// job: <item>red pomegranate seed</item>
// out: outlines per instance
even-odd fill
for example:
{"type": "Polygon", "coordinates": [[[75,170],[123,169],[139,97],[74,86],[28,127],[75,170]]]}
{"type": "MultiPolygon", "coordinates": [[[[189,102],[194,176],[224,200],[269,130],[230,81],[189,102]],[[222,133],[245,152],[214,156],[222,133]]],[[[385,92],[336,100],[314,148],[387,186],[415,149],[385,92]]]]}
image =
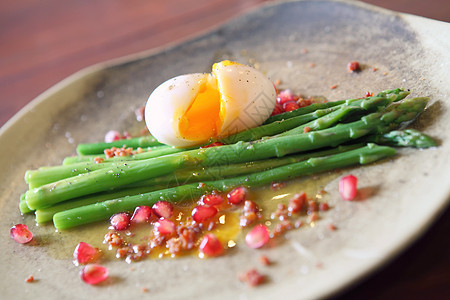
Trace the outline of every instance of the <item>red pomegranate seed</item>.
{"type": "Polygon", "coordinates": [[[73,254],[74,258],[74,263],[77,265],[82,264],[86,264],[90,263],[94,261],[98,258],[99,254],[99,249],[94,247],[93,246],[89,244],[84,242],[80,242],[76,247],[73,254]]]}
{"type": "Polygon", "coordinates": [[[199,246],[200,254],[201,257],[205,256],[209,256],[211,257],[215,256],[219,256],[223,254],[224,250],[222,245],[218,238],[213,234],[206,234],[202,240],[199,246]]]}
{"type": "Polygon", "coordinates": [[[290,214],[295,213],[297,213],[301,211],[306,203],[306,199],[307,197],[305,192],[300,192],[302,193],[296,194],[289,200],[288,209],[288,210],[290,214]]]}
{"type": "Polygon", "coordinates": [[[320,203],[319,206],[319,210],[321,211],[325,211],[329,210],[329,205],[326,203],[320,203]]]}
{"type": "Polygon", "coordinates": [[[279,92],[277,96],[277,102],[283,105],[284,103],[292,101],[294,102],[298,99],[293,93],[290,89],[286,89],[279,92]]]}
{"type": "Polygon", "coordinates": [[[245,187],[238,187],[234,189],[229,193],[228,192],[227,196],[229,203],[234,204],[239,204],[245,200],[247,196],[248,191],[247,190],[245,187]]]}
{"type": "Polygon", "coordinates": [[[338,230],[337,229],[337,227],[333,224],[328,224],[328,226],[327,226],[329,230],[334,231],[338,230]]]}
{"type": "Polygon", "coordinates": [[[267,266],[271,264],[271,262],[267,256],[263,255],[261,255],[259,259],[260,263],[265,266],[267,266]]]}
{"type": "Polygon", "coordinates": [[[145,116],[145,106],[142,106],[135,110],[136,121],[137,120],[139,122],[143,121],[145,116]]]}
{"type": "Polygon", "coordinates": [[[33,237],[33,234],[29,231],[27,226],[23,224],[16,224],[11,228],[10,233],[11,237],[17,242],[23,244],[27,243],[31,241],[33,237]]]}
{"type": "Polygon", "coordinates": [[[281,104],[277,103],[276,104],[273,111],[272,112],[271,116],[277,115],[282,113],[284,112],[283,107],[281,104]]]}
{"type": "Polygon", "coordinates": [[[300,108],[299,104],[295,101],[288,101],[283,104],[283,110],[286,112],[298,109],[299,108],[300,108]]]}
{"type": "Polygon", "coordinates": [[[310,99],[301,99],[298,101],[297,102],[300,108],[301,107],[305,107],[310,105],[314,102],[310,99]]]}
{"type": "Polygon", "coordinates": [[[200,223],[205,221],[213,217],[217,214],[218,210],[213,206],[204,206],[200,205],[195,207],[192,211],[192,216],[194,220],[195,221],[200,223]]]}
{"type": "Polygon", "coordinates": [[[356,177],[352,175],[347,175],[349,176],[342,177],[339,182],[339,190],[341,197],[345,200],[349,200],[349,201],[353,200],[356,196],[357,192],[357,179],[356,177]]]}
{"type": "Polygon", "coordinates": [[[152,209],[148,206],[140,206],[136,207],[134,212],[131,218],[131,223],[137,224],[141,223],[145,223],[149,222],[152,216],[152,209]]]}
{"type": "Polygon", "coordinates": [[[269,233],[268,229],[265,225],[261,224],[258,224],[246,235],[245,240],[247,245],[252,248],[259,248],[265,245],[269,240],[269,233]]]}
{"type": "Polygon", "coordinates": [[[111,217],[110,222],[111,224],[114,229],[119,231],[126,230],[130,225],[130,216],[129,214],[125,212],[123,212],[115,214],[111,217]]]}
{"type": "Polygon", "coordinates": [[[99,283],[107,279],[108,275],[108,270],[107,268],[97,264],[87,264],[83,269],[81,273],[82,280],[88,284],[94,285],[99,283]]]}
{"type": "Polygon", "coordinates": [[[173,213],[173,208],[172,204],[166,201],[157,201],[152,207],[153,213],[158,217],[166,218],[167,219],[171,217],[173,213]]]}
{"type": "Polygon", "coordinates": [[[121,134],[119,132],[114,130],[111,130],[107,132],[104,139],[106,143],[111,143],[109,142],[117,141],[121,139],[121,134]]]}
{"type": "Polygon", "coordinates": [[[261,274],[255,269],[250,269],[250,270],[238,275],[239,280],[243,282],[245,282],[249,285],[253,287],[257,286],[265,282],[266,278],[265,276],[261,274]]]}
{"type": "Polygon", "coordinates": [[[360,69],[360,67],[359,62],[355,61],[352,61],[348,63],[347,68],[349,72],[353,72],[361,70],[360,69]]]}
{"type": "Polygon", "coordinates": [[[200,200],[205,205],[209,205],[211,206],[218,205],[222,204],[224,200],[222,196],[215,194],[206,194],[202,196],[200,200]]]}
{"type": "Polygon", "coordinates": [[[154,229],[157,234],[162,235],[171,235],[176,232],[176,227],[174,223],[174,222],[171,221],[166,219],[161,219],[156,222],[155,221],[154,229]]]}

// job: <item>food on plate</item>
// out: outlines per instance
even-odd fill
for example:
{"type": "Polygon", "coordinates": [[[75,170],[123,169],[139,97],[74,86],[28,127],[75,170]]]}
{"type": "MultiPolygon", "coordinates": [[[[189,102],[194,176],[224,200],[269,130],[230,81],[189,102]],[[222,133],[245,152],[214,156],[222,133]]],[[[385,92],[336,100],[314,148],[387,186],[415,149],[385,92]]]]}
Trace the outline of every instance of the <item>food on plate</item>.
{"type": "Polygon", "coordinates": [[[29,231],[28,226],[24,224],[15,224],[10,230],[10,235],[12,239],[18,243],[23,244],[30,242],[33,238],[33,234],[29,231]]]}
{"type": "Polygon", "coordinates": [[[168,80],[156,88],[148,99],[145,110],[145,121],[150,132],[157,140],[165,144],[178,147],[185,147],[207,143],[212,138],[221,138],[262,124],[273,111],[276,101],[276,92],[273,83],[264,75],[252,67],[229,61],[223,61],[213,65],[211,74],[198,73],[178,76],[168,80]]]}
{"type": "MultiPolygon", "coordinates": [[[[329,204],[298,190],[286,203],[279,202],[274,211],[269,214],[261,209],[262,204],[251,195],[257,187],[267,187],[276,192],[293,179],[357,165],[368,164],[396,155],[395,147],[409,147],[424,148],[436,146],[436,142],[430,137],[416,130],[400,128],[414,120],[426,108],[428,97],[406,98],[410,92],[399,88],[383,91],[377,94],[367,93],[366,97],[328,102],[305,99],[288,90],[279,91],[261,72],[244,65],[228,61],[215,63],[211,74],[198,73],[178,76],[163,83],[149,97],[145,110],[145,121],[151,136],[133,137],[112,130],[106,134],[106,142],[77,145],[77,157],[66,158],[62,165],[27,171],[25,177],[29,190],[20,198],[21,213],[35,212],[37,224],[52,222],[58,231],[109,219],[109,230],[104,237],[104,242],[117,258],[130,262],[149,257],[179,256],[193,254],[205,259],[220,256],[236,245],[236,237],[239,232],[244,231],[244,244],[253,249],[263,248],[288,231],[320,220],[321,213],[330,209],[329,204]],[[143,229],[147,231],[145,238],[135,233],[143,229]]],[[[108,278],[108,270],[97,263],[100,250],[89,244],[80,241],[74,252],[75,264],[85,264],[81,277],[87,284],[97,284],[108,278]]],[[[357,193],[357,177],[348,174],[339,180],[339,192],[344,200],[355,200],[357,193]]],[[[253,268],[240,278],[253,286],[264,282],[265,277],[253,268]]],[[[30,237],[22,238],[11,231],[13,238],[23,242],[30,237]]],[[[338,230],[334,224],[327,224],[330,231],[338,230]]],[[[265,255],[262,264],[269,265],[269,259],[265,255]]]]}

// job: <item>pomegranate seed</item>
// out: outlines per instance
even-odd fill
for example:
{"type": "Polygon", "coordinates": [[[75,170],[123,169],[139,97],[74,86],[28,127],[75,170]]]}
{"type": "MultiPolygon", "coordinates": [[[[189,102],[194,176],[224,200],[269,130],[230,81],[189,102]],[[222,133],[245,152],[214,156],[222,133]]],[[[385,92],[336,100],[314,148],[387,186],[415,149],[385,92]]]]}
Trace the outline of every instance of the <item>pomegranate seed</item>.
{"type": "Polygon", "coordinates": [[[166,201],[157,201],[152,207],[153,213],[158,217],[166,218],[167,219],[171,217],[173,213],[173,208],[172,204],[166,201]]]}
{"type": "Polygon", "coordinates": [[[341,197],[345,200],[351,201],[352,200],[356,197],[357,191],[357,178],[351,174],[340,179],[339,184],[339,190],[341,197]]]}
{"type": "Polygon", "coordinates": [[[145,116],[145,106],[142,106],[135,110],[136,121],[137,120],[139,122],[143,121],[145,116]]]}
{"type": "Polygon", "coordinates": [[[166,219],[161,219],[156,222],[155,221],[154,229],[157,234],[162,235],[170,235],[174,233],[175,233],[176,229],[175,223],[171,221],[166,219]]]}
{"type": "Polygon", "coordinates": [[[285,183],[281,182],[272,182],[270,188],[272,191],[276,191],[279,190],[285,186],[285,183]]]}
{"type": "Polygon", "coordinates": [[[131,134],[129,133],[130,132],[124,131],[122,137],[121,135],[120,139],[129,139],[131,138],[131,134]]]}
{"type": "Polygon", "coordinates": [[[284,112],[283,107],[281,104],[277,103],[276,104],[273,111],[272,112],[271,116],[277,115],[282,113],[284,112]]]}
{"type": "Polygon", "coordinates": [[[148,206],[140,206],[136,207],[134,212],[132,216],[130,222],[136,224],[141,223],[145,223],[149,222],[152,216],[152,209],[148,206]]]}
{"type": "Polygon", "coordinates": [[[298,101],[297,102],[300,108],[301,107],[305,107],[310,105],[314,102],[310,99],[301,99],[298,101]]]}
{"type": "Polygon", "coordinates": [[[238,275],[240,281],[245,282],[252,287],[257,286],[265,282],[266,278],[265,276],[261,274],[255,269],[252,269],[238,275]]]}
{"type": "Polygon", "coordinates": [[[123,212],[115,214],[111,217],[110,222],[111,224],[114,229],[120,231],[127,229],[130,225],[130,216],[129,214],[125,212],[123,212]]]}
{"type": "Polygon", "coordinates": [[[11,237],[17,242],[23,244],[27,243],[31,241],[33,237],[33,234],[29,231],[27,226],[23,224],[16,224],[11,228],[10,233],[11,237]]]}
{"type": "Polygon", "coordinates": [[[234,189],[227,195],[227,196],[229,203],[234,204],[239,204],[245,200],[247,196],[248,191],[247,190],[245,187],[238,187],[234,189]]]}
{"type": "Polygon", "coordinates": [[[108,270],[107,268],[97,264],[87,264],[83,269],[81,273],[82,280],[88,284],[94,285],[99,283],[107,279],[108,275],[108,270]]]}
{"type": "Polygon", "coordinates": [[[99,250],[98,248],[94,248],[93,246],[89,244],[84,242],[80,242],[76,247],[73,254],[75,260],[74,261],[75,265],[83,264],[87,264],[94,261],[98,258],[99,254],[99,250]]]}
{"type": "Polygon", "coordinates": [[[200,257],[208,256],[212,257],[213,256],[219,256],[223,254],[224,250],[222,245],[218,238],[213,234],[206,234],[201,242],[199,246],[200,253],[200,257]]]}
{"type": "Polygon", "coordinates": [[[329,210],[329,205],[326,203],[320,203],[319,206],[319,210],[321,211],[325,211],[329,210]]]}
{"type": "Polygon", "coordinates": [[[290,89],[285,89],[287,90],[280,91],[277,96],[277,101],[278,103],[283,105],[284,103],[292,101],[294,102],[298,99],[293,93],[290,89]]]}
{"type": "Polygon", "coordinates": [[[327,226],[329,230],[334,231],[338,230],[337,229],[337,227],[333,224],[328,224],[328,226],[327,226]]]}
{"type": "Polygon", "coordinates": [[[271,263],[268,257],[264,255],[263,255],[261,256],[260,256],[259,260],[262,265],[267,266],[271,264],[271,263]]]}
{"type": "Polygon", "coordinates": [[[349,72],[353,72],[361,70],[360,69],[360,67],[359,62],[355,61],[352,61],[348,63],[347,68],[349,72]]]}
{"type": "Polygon", "coordinates": [[[211,206],[218,205],[222,204],[224,200],[222,196],[214,194],[205,194],[207,195],[203,195],[200,200],[205,205],[209,205],[211,206]]]}
{"type": "Polygon", "coordinates": [[[294,197],[289,200],[288,209],[289,213],[291,214],[300,212],[303,208],[306,202],[306,193],[304,192],[299,193],[301,194],[295,194],[294,197]]]}
{"type": "Polygon", "coordinates": [[[288,101],[283,104],[283,110],[287,112],[290,111],[295,110],[301,107],[299,105],[296,101],[288,101]]]}
{"type": "Polygon", "coordinates": [[[217,214],[218,210],[213,206],[204,206],[200,205],[195,207],[192,211],[192,216],[194,220],[195,221],[200,223],[205,221],[213,217],[217,214]]]}
{"type": "Polygon", "coordinates": [[[107,132],[104,139],[106,143],[111,143],[109,142],[117,141],[121,139],[121,134],[119,132],[114,130],[111,130],[107,132]]]}
{"type": "Polygon", "coordinates": [[[268,229],[265,225],[261,224],[258,224],[246,235],[245,240],[247,245],[252,248],[259,248],[266,244],[269,240],[269,233],[268,229]]]}

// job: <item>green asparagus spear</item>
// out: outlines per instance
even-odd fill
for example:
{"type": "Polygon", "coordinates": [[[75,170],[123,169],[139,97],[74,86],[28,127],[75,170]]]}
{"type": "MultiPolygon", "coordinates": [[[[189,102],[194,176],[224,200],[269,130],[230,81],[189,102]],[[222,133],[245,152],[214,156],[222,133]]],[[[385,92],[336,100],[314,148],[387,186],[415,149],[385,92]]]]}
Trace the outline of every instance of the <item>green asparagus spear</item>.
{"type": "Polygon", "coordinates": [[[116,156],[109,159],[105,159],[102,163],[96,163],[93,161],[89,161],[57,166],[47,167],[42,167],[36,170],[28,170],[25,174],[25,180],[29,185],[30,189],[36,188],[43,185],[60,180],[96,170],[112,167],[114,162],[121,162],[125,163],[128,161],[148,159],[151,158],[186,151],[183,149],[166,146],[161,146],[154,150],[137,154],[130,156],[116,156]]]}
{"type": "Polygon", "coordinates": [[[25,200],[25,194],[22,194],[20,198],[19,207],[19,211],[20,209],[21,214],[25,214],[33,212],[27,205],[26,201],[25,200]]]}
{"type": "Polygon", "coordinates": [[[401,103],[394,103],[382,112],[373,113],[364,117],[359,121],[340,125],[320,131],[297,135],[283,137],[264,139],[254,142],[240,142],[235,144],[189,151],[143,160],[126,163],[118,163],[110,169],[103,169],[65,179],[30,190],[26,194],[27,205],[32,209],[37,209],[70,199],[126,185],[139,181],[169,174],[180,168],[196,166],[207,167],[216,165],[227,164],[266,159],[272,157],[281,157],[288,154],[303,152],[330,146],[335,146],[361,137],[371,133],[382,133],[390,131],[403,122],[410,121],[423,111],[429,98],[414,98],[405,100],[401,103]]]}
{"type": "Polygon", "coordinates": [[[99,143],[79,144],[77,148],[77,153],[81,155],[99,154],[103,154],[104,150],[109,148],[116,147],[130,147],[135,149],[139,147],[149,147],[158,145],[162,145],[154,137],[150,136],[144,136],[146,137],[141,137],[128,139],[124,139],[108,143],[99,143]]]}
{"type": "MultiPolygon", "coordinates": [[[[273,122],[291,118],[297,116],[307,114],[319,109],[326,109],[347,103],[353,101],[360,99],[351,99],[349,100],[342,100],[323,103],[314,103],[308,106],[304,107],[291,111],[272,116],[267,119],[263,124],[269,124],[273,122]]],[[[389,96],[393,94],[399,94],[404,92],[407,94],[403,94],[403,97],[399,97],[396,101],[398,101],[402,99],[408,95],[410,91],[405,91],[401,88],[396,88],[398,89],[386,90],[381,92],[376,96],[380,97],[384,97],[389,96]]]]}
{"type": "Polygon", "coordinates": [[[37,223],[43,223],[51,221],[55,213],[73,208],[130,195],[134,195],[153,191],[194,182],[216,180],[238,176],[267,170],[272,168],[306,160],[312,158],[332,155],[362,147],[363,143],[351,145],[341,146],[327,150],[319,151],[297,155],[293,155],[285,157],[245,163],[220,166],[198,169],[186,169],[178,170],[172,174],[143,181],[131,184],[118,191],[105,192],[69,200],[46,208],[36,210],[36,219],[37,223]]]}
{"type": "Polygon", "coordinates": [[[400,147],[408,147],[423,148],[436,147],[438,144],[433,138],[419,131],[412,129],[408,129],[404,130],[399,130],[391,131],[387,133],[380,135],[372,135],[365,138],[364,141],[377,143],[385,145],[400,147]]]}
{"type": "Polygon", "coordinates": [[[54,225],[59,230],[61,230],[110,218],[112,214],[124,211],[131,211],[136,207],[140,205],[153,205],[156,201],[163,200],[175,202],[187,201],[200,196],[205,193],[215,190],[225,192],[234,187],[242,185],[248,187],[254,187],[268,184],[274,181],[287,180],[297,177],[316,173],[357,164],[366,164],[395,154],[395,149],[384,146],[379,146],[372,144],[365,147],[326,157],[312,158],[306,161],[275,168],[267,171],[259,172],[250,175],[215,181],[206,182],[200,186],[198,183],[183,185],[176,187],[134,196],[129,196],[121,198],[84,206],[56,213],[53,218],[54,225]]]}
{"type": "Polygon", "coordinates": [[[67,210],[95,203],[117,198],[128,196],[136,195],[149,192],[160,189],[164,188],[166,187],[157,186],[153,187],[139,187],[129,188],[111,192],[105,192],[78,198],[63,202],[53,206],[36,210],[35,214],[37,223],[41,224],[52,221],[54,215],[58,212],[67,210]]]}

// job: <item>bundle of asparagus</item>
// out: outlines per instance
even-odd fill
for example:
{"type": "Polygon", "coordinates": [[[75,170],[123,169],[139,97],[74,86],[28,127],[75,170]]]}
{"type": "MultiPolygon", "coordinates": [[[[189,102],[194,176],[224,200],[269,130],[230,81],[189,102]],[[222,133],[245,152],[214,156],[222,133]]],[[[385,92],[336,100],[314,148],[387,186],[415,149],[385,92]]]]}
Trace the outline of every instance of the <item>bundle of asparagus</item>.
{"type": "Polygon", "coordinates": [[[74,159],[65,159],[63,165],[27,171],[25,179],[30,188],[21,198],[20,207],[22,214],[35,211],[38,224],[53,220],[56,229],[65,229],[110,218],[116,212],[129,211],[140,205],[151,205],[160,200],[175,202],[188,201],[213,190],[225,192],[237,186],[254,187],[357,164],[367,164],[394,155],[396,150],[388,146],[380,146],[373,143],[395,146],[431,147],[437,145],[432,138],[413,130],[394,130],[404,124],[413,121],[425,108],[428,98],[403,99],[410,93],[402,89],[386,90],[373,97],[315,104],[271,117],[262,125],[213,142],[219,142],[224,145],[217,147],[179,149],[160,144],[151,137],[119,141],[114,143],[82,144],[76,149],[79,155],[74,159]],[[93,162],[107,148],[124,146],[132,147],[149,147],[147,151],[124,157],[103,158],[101,163],[93,162]]]}

